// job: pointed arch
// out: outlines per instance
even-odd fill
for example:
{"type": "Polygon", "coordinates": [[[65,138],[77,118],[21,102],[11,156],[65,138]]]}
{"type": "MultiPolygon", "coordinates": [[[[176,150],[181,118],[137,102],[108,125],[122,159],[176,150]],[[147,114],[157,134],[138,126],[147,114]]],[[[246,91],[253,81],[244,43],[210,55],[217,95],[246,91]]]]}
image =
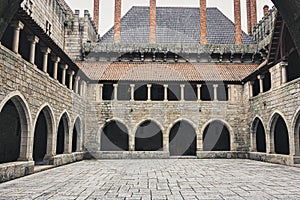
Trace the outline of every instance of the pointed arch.
{"type": "Polygon", "coordinates": [[[43,163],[44,158],[48,156],[53,156],[54,154],[54,142],[55,144],[54,138],[57,138],[54,136],[55,124],[54,114],[53,110],[49,104],[46,103],[41,106],[40,107],[37,113],[33,128],[34,135],[33,150],[33,159],[36,163],[37,164],[43,163]]]}
{"type": "Polygon", "coordinates": [[[253,121],[251,128],[251,136],[252,148],[254,151],[261,152],[265,153],[266,151],[266,130],[262,119],[258,116],[257,115],[253,121]]]}
{"type": "Polygon", "coordinates": [[[18,160],[32,160],[31,150],[32,134],[31,128],[31,124],[32,120],[30,110],[27,102],[22,94],[18,91],[14,91],[6,96],[0,103],[0,130],[1,128],[0,137],[0,151],[1,157],[0,162],[3,163],[18,160]],[[11,135],[13,131],[13,136],[11,135]]]}

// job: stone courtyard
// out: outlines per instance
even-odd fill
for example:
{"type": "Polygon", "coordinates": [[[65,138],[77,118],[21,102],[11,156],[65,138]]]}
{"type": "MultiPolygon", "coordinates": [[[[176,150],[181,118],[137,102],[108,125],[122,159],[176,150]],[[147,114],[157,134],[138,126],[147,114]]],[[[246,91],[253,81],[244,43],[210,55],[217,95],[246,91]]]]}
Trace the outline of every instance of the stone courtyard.
{"type": "Polygon", "coordinates": [[[0,184],[0,199],[6,200],[11,199],[257,199],[300,199],[300,169],[298,168],[247,160],[225,160],[217,159],[213,160],[203,159],[162,159],[158,160],[87,160],[38,173],[8,182],[0,184]]]}

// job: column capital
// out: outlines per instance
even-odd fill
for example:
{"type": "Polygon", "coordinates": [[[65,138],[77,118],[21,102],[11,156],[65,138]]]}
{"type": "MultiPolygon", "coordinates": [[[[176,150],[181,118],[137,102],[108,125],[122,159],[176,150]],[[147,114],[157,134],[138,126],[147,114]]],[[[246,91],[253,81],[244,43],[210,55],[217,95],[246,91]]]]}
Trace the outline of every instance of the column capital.
{"type": "Polygon", "coordinates": [[[152,84],[147,84],[147,87],[150,88],[152,87],[152,84]]]}
{"type": "Polygon", "coordinates": [[[255,81],[249,81],[249,85],[253,86],[255,81]]]}
{"type": "Polygon", "coordinates": [[[51,53],[51,49],[48,47],[41,47],[41,52],[45,54],[47,54],[51,53]]]}
{"type": "Polygon", "coordinates": [[[168,84],[164,84],[163,86],[164,88],[168,88],[168,84]]]}
{"type": "MultiPolygon", "coordinates": [[[[75,80],[78,81],[81,79],[80,76],[76,76],[75,80]]],[[[103,85],[103,84],[102,83],[102,85],[103,85]]]]}
{"type": "Polygon", "coordinates": [[[98,84],[99,87],[103,87],[105,85],[103,84],[98,84]]]}
{"type": "Polygon", "coordinates": [[[202,86],[202,84],[197,84],[197,88],[201,88],[202,86]]]}
{"type": "Polygon", "coordinates": [[[135,84],[130,84],[130,87],[135,87],[135,84]]]}
{"type": "Polygon", "coordinates": [[[185,84],[180,84],[180,87],[183,88],[185,87],[185,84]]]}
{"type": "Polygon", "coordinates": [[[76,73],[72,70],[69,70],[67,73],[72,76],[76,75],[74,74],[76,73]]]}
{"type": "Polygon", "coordinates": [[[256,77],[260,80],[264,79],[265,77],[265,75],[259,75],[256,77]]]}
{"type": "Polygon", "coordinates": [[[51,56],[51,60],[56,63],[60,62],[61,58],[60,60],[60,57],[56,56],[51,56]]]}
{"type": "Polygon", "coordinates": [[[68,65],[66,64],[62,64],[60,67],[61,69],[66,70],[68,69],[68,65]]]}
{"type": "Polygon", "coordinates": [[[283,61],[284,62],[280,62],[280,66],[283,67],[287,67],[288,65],[288,63],[283,61]]]}
{"type": "Polygon", "coordinates": [[[118,84],[113,84],[113,87],[116,88],[118,87],[118,84]]]}
{"type": "Polygon", "coordinates": [[[220,86],[217,84],[213,84],[213,88],[218,88],[220,86]]]}
{"type": "Polygon", "coordinates": [[[14,20],[16,21],[12,21],[11,26],[12,27],[18,30],[22,30],[24,28],[24,24],[20,21],[18,20],[14,20]]]}
{"type": "Polygon", "coordinates": [[[39,38],[37,36],[33,35],[28,35],[27,37],[28,41],[34,43],[35,44],[39,42],[39,38]]]}

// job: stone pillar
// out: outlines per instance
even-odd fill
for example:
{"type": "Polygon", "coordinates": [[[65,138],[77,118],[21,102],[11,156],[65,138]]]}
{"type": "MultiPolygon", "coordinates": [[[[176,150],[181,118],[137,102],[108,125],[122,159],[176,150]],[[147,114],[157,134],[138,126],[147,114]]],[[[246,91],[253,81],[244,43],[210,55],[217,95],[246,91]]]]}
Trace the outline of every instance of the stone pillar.
{"type": "Polygon", "coordinates": [[[287,69],[286,69],[288,65],[288,63],[284,62],[283,62],[279,65],[281,65],[281,72],[282,80],[281,78],[282,82],[281,80],[282,84],[283,84],[287,82],[287,69]]]}
{"type": "Polygon", "coordinates": [[[200,0],[200,44],[207,44],[207,22],[206,5],[206,0],[200,0]]]}
{"type": "Polygon", "coordinates": [[[249,88],[249,98],[253,97],[253,89],[254,81],[250,81],[248,82],[249,88]]]}
{"type": "Polygon", "coordinates": [[[62,72],[62,84],[65,85],[66,83],[66,70],[68,69],[68,65],[67,64],[63,64],[61,67],[63,71],[62,72]]]}
{"type": "Polygon", "coordinates": [[[121,39],[121,0],[115,0],[115,7],[114,24],[114,43],[120,43],[121,39]]]}
{"type": "Polygon", "coordinates": [[[31,35],[27,37],[27,38],[30,43],[29,61],[30,63],[35,64],[35,57],[36,43],[40,42],[39,41],[39,38],[38,37],[34,35],[31,35]]]}
{"type": "Polygon", "coordinates": [[[231,94],[232,90],[232,86],[230,85],[226,86],[228,87],[228,101],[231,101],[232,99],[232,95],[231,94]]]}
{"type": "Polygon", "coordinates": [[[77,76],[75,79],[74,91],[77,95],[78,93],[79,86],[80,76],[77,76]]]}
{"type": "Polygon", "coordinates": [[[135,149],[135,138],[134,134],[129,134],[129,151],[134,151],[135,149]]]}
{"type": "Polygon", "coordinates": [[[241,20],[241,9],[240,0],[234,0],[234,11],[235,27],[235,44],[242,44],[242,37],[241,20]]]}
{"type": "Polygon", "coordinates": [[[130,84],[130,86],[131,96],[130,101],[134,101],[134,96],[135,84],[130,84]]]}
{"type": "Polygon", "coordinates": [[[181,101],[184,101],[185,100],[184,96],[184,92],[185,84],[180,84],[181,92],[181,101]]]}
{"type": "Polygon", "coordinates": [[[168,84],[164,84],[164,101],[167,102],[168,100],[168,84]]]}
{"type": "Polygon", "coordinates": [[[200,101],[201,101],[201,89],[202,85],[201,84],[197,84],[197,100],[200,101]]]}
{"type": "Polygon", "coordinates": [[[18,54],[19,48],[20,33],[20,29],[21,30],[24,28],[24,24],[20,21],[13,21],[11,25],[14,29],[13,36],[12,47],[12,51],[18,54]]]}
{"type": "Polygon", "coordinates": [[[216,84],[213,85],[214,91],[214,101],[218,101],[218,85],[216,84]]]}
{"type": "Polygon", "coordinates": [[[41,51],[43,54],[43,72],[47,73],[48,67],[48,55],[51,51],[51,49],[47,47],[41,47],[41,51]]]}
{"type": "Polygon", "coordinates": [[[72,90],[73,90],[73,77],[75,73],[72,69],[69,73],[69,89],[72,90]]]}
{"type": "Polygon", "coordinates": [[[263,93],[263,87],[264,89],[263,85],[264,87],[263,83],[264,75],[258,75],[257,77],[259,80],[259,87],[260,85],[259,89],[260,89],[259,93],[263,93]]]}
{"type": "Polygon", "coordinates": [[[113,84],[114,90],[114,101],[117,101],[118,99],[118,84],[113,84]]]}
{"type": "Polygon", "coordinates": [[[150,0],[150,34],[149,43],[151,44],[155,44],[156,42],[156,0],[150,0]]]}
{"type": "Polygon", "coordinates": [[[148,93],[147,97],[148,95],[147,101],[151,101],[151,89],[152,85],[151,84],[147,84],[147,90],[148,88],[147,92],[148,90],[147,95],[148,93]]]}
{"type": "Polygon", "coordinates": [[[53,77],[56,81],[57,80],[58,68],[58,63],[60,62],[60,58],[56,56],[52,56],[52,58],[51,58],[54,63],[53,68],[53,77]]]}
{"type": "Polygon", "coordinates": [[[103,101],[103,87],[104,85],[103,84],[99,84],[99,95],[98,99],[99,101],[103,101]]]}

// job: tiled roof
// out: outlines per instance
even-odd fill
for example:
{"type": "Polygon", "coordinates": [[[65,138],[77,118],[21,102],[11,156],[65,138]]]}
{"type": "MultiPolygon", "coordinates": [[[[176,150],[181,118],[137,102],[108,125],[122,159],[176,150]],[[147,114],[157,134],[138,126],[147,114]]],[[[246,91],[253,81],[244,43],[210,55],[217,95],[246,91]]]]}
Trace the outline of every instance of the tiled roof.
{"type": "Polygon", "coordinates": [[[258,64],[237,64],[229,63],[231,64],[211,63],[194,63],[196,64],[188,63],[155,63],[121,62],[108,63],[106,62],[79,62],[78,65],[81,69],[91,80],[114,81],[121,81],[119,80],[128,81],[229,81],[241,81],[250,74],[257,68],[258,64]]]}
{"type": "MultiPolygon", "coordinates": [[[[200,39],[200,14],[199,8],[163,7],[157,7],[157,43],[199,43],[200,39]]],[[[132,7],[125,16],[121,19],[121,43],[149,43],[149,7],[132,7]]],[[[235,44],[234,35],[234,23],[225,16],[221,11],[216,8],[207,8],[207,39],[209,44],[235,44]]],[[[113,40],[114,31],[112,27],[101,39],[101,43],[112,43],[113,40]]],[[[250,36],[243,32],[243,44],[251,44],[255,43],[250,36]]]]}

